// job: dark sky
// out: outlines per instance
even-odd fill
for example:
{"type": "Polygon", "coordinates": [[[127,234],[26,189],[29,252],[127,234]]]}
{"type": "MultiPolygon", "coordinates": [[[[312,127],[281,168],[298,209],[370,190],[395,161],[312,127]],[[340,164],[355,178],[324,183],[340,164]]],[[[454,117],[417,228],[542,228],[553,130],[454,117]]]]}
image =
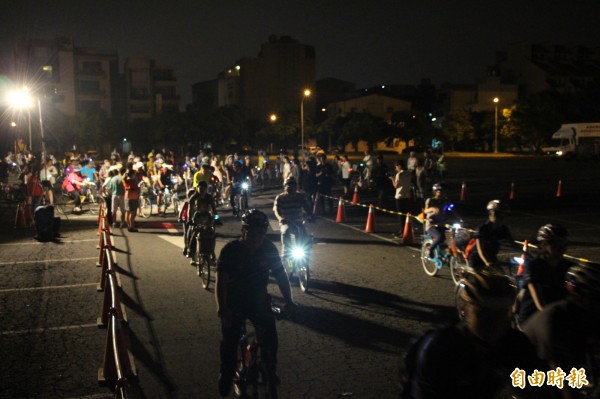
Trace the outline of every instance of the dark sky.
{"type": "Polygon", "coordinates": [[[19,0],[4,5],[0,17],[0,44],[4,56],[17,35],[44,36],[66,35],[74,38],[76,45],[119,49],[121,69],[126,56],[138,56],[165,60],[174,66],[179,80],[179,89],[184,103],[191,101],[191,83],[215,78],[218,72],[245,56],[254,57],[270,34],[289,35],[303,43],[315,45],[317,57],[317,78],[335,77],[355,82],[359,88],[384,83],[416,84],[423,77],[429,77],[436,86],[444,82],[470,83],[484,74],[487,65],[493,64],[496,51],[515,41],[593,44],[600,47],[600,0],[506,0],[500,1],[478,0],[279,0],[196,1],[61,0],[45,1],[19,0]]]}

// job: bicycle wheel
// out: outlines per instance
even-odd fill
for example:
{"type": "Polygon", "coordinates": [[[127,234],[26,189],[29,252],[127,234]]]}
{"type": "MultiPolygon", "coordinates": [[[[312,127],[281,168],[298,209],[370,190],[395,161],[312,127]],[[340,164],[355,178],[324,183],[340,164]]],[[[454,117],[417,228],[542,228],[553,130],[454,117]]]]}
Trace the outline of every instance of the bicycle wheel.
{"type": "Polygon", "coordinates": [[[298,268],[298,273],[299,285],[302,292],[306,292],[308,291],[310,276],[310,272],[308,264],[308,261],[304,261],[302,265],[298,268]]]}
{"type": "Polygon", "coordinates": [[[198,248],[199,247],[196,247],[196,251],[193,257],[193,263],[196,267],[198,277],[200,277],[202,276],[201,272],[202,264],[202,260],[203,262],[202,256],[199,251],[198,248]]]}
{"type": "Polygon", "coordinates": [[[277,399],[277,390],[275,384],[271,380],[268,372],[263,362],[257,362],[254,367],[256,367],[255,373],[256,377],[253,379],[251,384],[249,388],[253,395],[252,398],[262,398],[277,399]]]}
{"type": "Polygon", "coordinates": [[[152,212],[152,204],[150,198],[146,197],[141,197],[139,206],[140,210],[139,211],[139,215],[144,218],[147,218],[151,216],[152,212]]]}
{"type": "Polygon", "coordinates": [[[462,291],[465,287],[461,287],[460,283],[456,286],[455,295],[455,302],[458,316],[460,320],[464,320],[465,315],[464,310],[466,303],[462,297],[462,291]]]}
{"type": "Polygon", "coordinates": [[[456,285],[458,285],[465,272],[467,268],[467,264],[466,260],[459,255],[459,257],[452,256],[450,260],[450,270],[453,281],[456,285]]]}
{"type": "Polygon", "coordinates": [[[438,274],[439,270],[437,266],[435,261],[429,258],[429,250],[433,241],[429,238],[424,240],[421,251],[421,259],[423,268],[426,274],[430,276],[435,276],[438,274]]]}
{"type": "Polygon", "coordinates": [[[173,193],[172,198],[171,196],[171,201],[175,215],[178,215],[179,211],[179,199],[177,195],[177,193],[173,193]]]}
{"type": "Polygon", "coordinates": [[[199,276],[202,282],[203,289],[209,290],[210,280],[210,276],[211,270],[210,272],[211,265],[210,256],[206,255],[201,256],[201,261],[198,266],[199,270],[199,276]]]}

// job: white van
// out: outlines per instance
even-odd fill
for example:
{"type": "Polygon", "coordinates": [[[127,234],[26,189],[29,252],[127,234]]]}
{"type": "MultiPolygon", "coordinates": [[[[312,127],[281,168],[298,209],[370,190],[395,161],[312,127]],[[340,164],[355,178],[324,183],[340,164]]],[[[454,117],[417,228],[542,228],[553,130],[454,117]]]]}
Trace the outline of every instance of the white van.
{"type": "Polygon", "coordinates": [[[574,157],[589,158],[598,157],[600,154],[600,122],[598,123],[585,123],[565,124],[561,125],[560,129],[552,135],[553,145],[548,147],[542,147],[542,151],[547,154],[553,156],[560,157],[565,159],[574,157]]]}

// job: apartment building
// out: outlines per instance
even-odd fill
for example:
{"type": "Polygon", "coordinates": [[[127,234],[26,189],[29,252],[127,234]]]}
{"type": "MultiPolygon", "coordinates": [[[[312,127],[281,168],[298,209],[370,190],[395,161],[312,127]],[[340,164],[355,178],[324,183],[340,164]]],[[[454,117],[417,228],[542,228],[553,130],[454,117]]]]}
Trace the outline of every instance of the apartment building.
{"type": "Polygon", "coordinates": [[[179,112],[180,102],[180,97],[177,91],[177,82],[174,69],[169,65],[165,63],[151,59],[143,58],[129,58],[125,61],[124,70],[126,89],[126,113],[128,121],[149,118],[165,112],[179,112]]]}
{"type": "MultiPolygon", "coordinates": [[[[212,81],[196,83],[192,88],[194,102],[193,107],[197,109],[205,109],[211,106],[218,106],[239,105],[247,119],[266,120],[269,114],[299,113],[304,90],[308,88],[314,92],[316,71],[315,66],[315,50],[314,46],[302,44],[288,36],[279,36],[271,35],[266,43],[263,43],[257,56],[240,59],[230,67],[219,73],[216,82],[212,81]],[[209,101],[208,96],[216,94],[216,101],[209,101]]],[[[304,101],[304,110],[307,118],[314,114],[314,98],[309,98],[304,101]]]]}
{"type": "Polygon", "coordinates": [[[56,109],[68,116],[72,116],[81,111],[104,111],[108,117],[112,117],[118,107],[114,94],[118,80],[118,50],[75,46],[72,40],[67,38],[46,39],[20,38],[16,43],[14,52],[15,78],[18,83],[25,85],[37,95],[43,95],[51,98],[56,109]]]}

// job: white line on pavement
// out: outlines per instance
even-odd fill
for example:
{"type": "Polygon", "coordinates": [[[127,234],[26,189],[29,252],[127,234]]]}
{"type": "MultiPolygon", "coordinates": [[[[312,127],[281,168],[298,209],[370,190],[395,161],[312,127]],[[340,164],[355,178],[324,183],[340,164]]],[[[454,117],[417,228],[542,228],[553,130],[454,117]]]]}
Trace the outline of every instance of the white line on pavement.
{"type": "Polygon", "coordinates": [[[56,262],[70,262],[86,260],[98,259],[98,257],[87,257],[83,258],[74,258],[60,259],[38,260],[25,261],[13,262],[0,262],[0,266],[12,265],[27,264],[41,263],[56,262]]]}
{"type": "Polygon", "coordinates": [[[43,290],[50,289],[76,288],[81,287],[91,286],[95,286],[98,284],[96,283],[83,283],[81,284],[77,284],[57,286],[50,286],[36,287],[24,288],[2,289],[0,289],[0,293],[6,292],[27,291],[43,290]]]}
{"type": "Polygon", "coordinates": [[[76,329],[88,328],[93,327],[97,328],[97,324],[96,323],[92,324],[85,324],[65,326],[53,327],[38,328],[32,329],[18,330],[4,331],[0,332],[0,335],[13,335],[33,333],[40,333],[54,331],[62,331],[76,329]]]}
{"type": "MultiPolygon", "coordinates": [[[[35,241],[33,242],[9,243],[6,243],[0,244],[0,246],[13,246],[32,245],[44,245],[48,243],[44,242],[39,242],[35,241]]],[[[97,242],[99,238],[97,238],[93,239],[72,240],[68,241],[60,241],[61,244],[75,243],[82,242],[97,242]]]]}

